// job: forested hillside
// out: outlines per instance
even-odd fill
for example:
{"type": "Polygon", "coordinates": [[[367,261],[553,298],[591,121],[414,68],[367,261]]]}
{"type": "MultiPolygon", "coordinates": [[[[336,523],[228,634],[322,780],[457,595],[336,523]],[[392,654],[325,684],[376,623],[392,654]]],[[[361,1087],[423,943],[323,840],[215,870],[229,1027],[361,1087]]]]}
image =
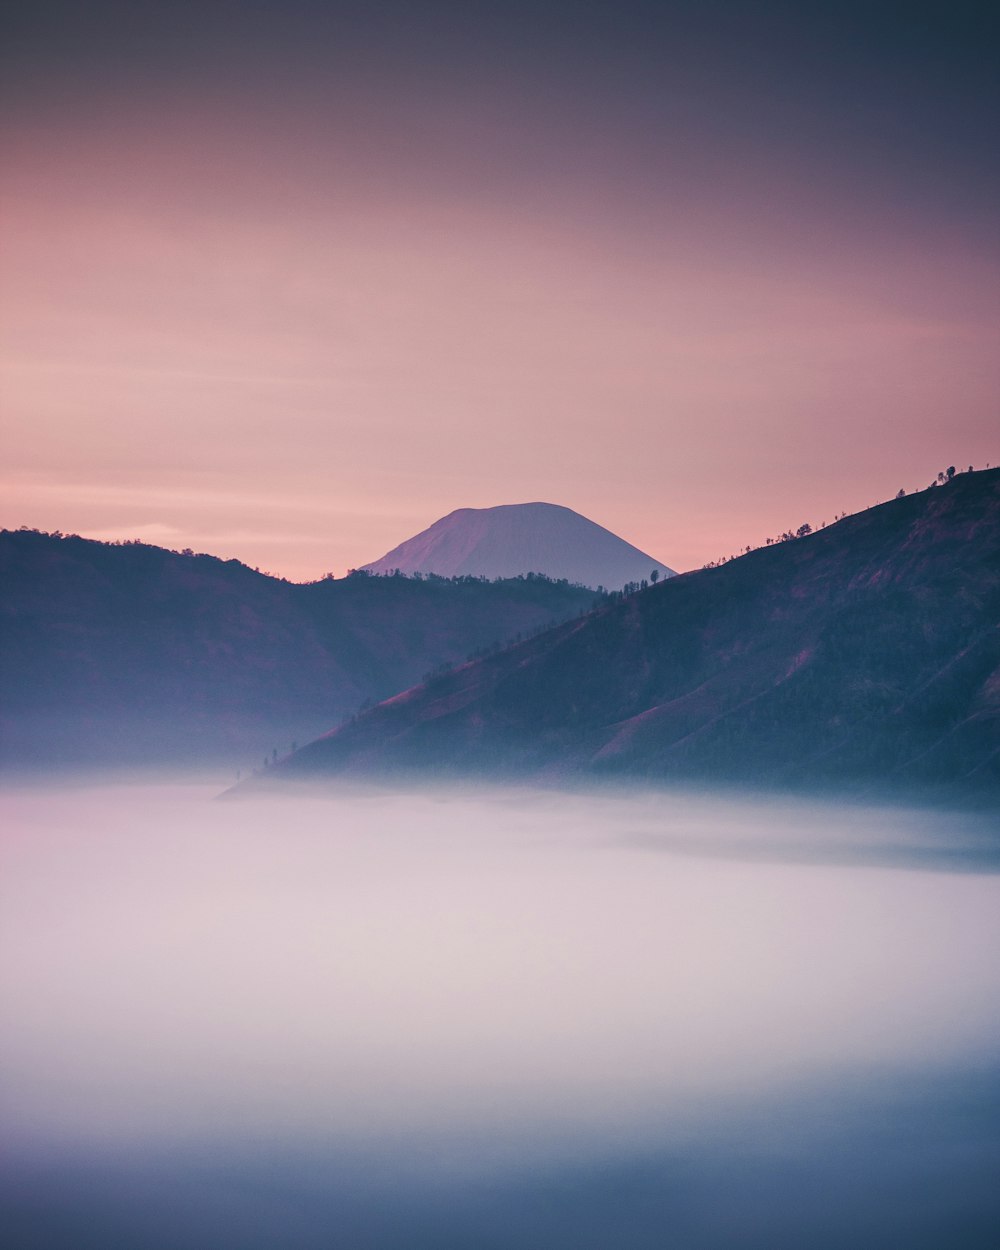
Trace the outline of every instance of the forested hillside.
{"type": "Polygon", "coordinates": [[[456,579],[355,576],[299,585],[261,574],[237,562],[136,544],[115,545],[21,530],[0,532],[0,690],[4,762],[141,761],[151,763],[201,759],[253,763],[327,730],[367,702],[379,701],[420,681],[428,672],[590,608],[594,592],[536,577],[489,583],[473,578],[456,579]]]}
{"type": "Polygon", "coordinates": [[[1000,470],[960,474],[937,487],[852,515],[825,529],[757,550],[724,565],[678,576],[599,608],[589,616],[449,674],[384,705],[299,753],[278,775],[293,776],[412,768],[557,777],[624,775],[659,781],[683,779],[868,790],[991,792],[1000,788],[1000,470]]]}

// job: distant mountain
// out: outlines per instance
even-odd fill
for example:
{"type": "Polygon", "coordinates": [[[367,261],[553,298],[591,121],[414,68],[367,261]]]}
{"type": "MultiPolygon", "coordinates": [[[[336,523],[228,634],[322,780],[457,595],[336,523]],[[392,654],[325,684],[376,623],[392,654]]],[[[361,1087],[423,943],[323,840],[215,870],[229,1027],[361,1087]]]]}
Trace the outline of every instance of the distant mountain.
{"type": "Polygon", "coordinates": [[[377,701],[420,682],[427,672],[580,613],[592,605],[593,592],[536,578],[495,583],[358,575],[301,586],[263,575],[235,561],[179,554],[143,544],[114,545],[26,531],[0,531],[0,731],[3,763],[228,761],[235,765],[261,763],[263,753],[314,737],[368,701],[377,701]]]}
{"type": "Polygon", "coordinates": [[[831,788],[1000,792],[1000,470],[960,475],[945,485],[869,509],[818,532],[762,548],[720,567],[686,574],[597,608],[594,612],[395,698],[297,753],[275,778],[410,769],[557,777],[625,775],[659,781],[680,779],[831,788]]]}
{"type": "Polygon", "coordinates": [[[574,511],[558,505],[540,502],[479,509],[467,508],[454,511],[365,568],[375,573],[434,573],[444,576],[466,575],[507,578],[533,571],[593,588],[620,589],[627,583],[648,579],[654,568],[660,578],[674,575],[667,566],[574,511]]]}

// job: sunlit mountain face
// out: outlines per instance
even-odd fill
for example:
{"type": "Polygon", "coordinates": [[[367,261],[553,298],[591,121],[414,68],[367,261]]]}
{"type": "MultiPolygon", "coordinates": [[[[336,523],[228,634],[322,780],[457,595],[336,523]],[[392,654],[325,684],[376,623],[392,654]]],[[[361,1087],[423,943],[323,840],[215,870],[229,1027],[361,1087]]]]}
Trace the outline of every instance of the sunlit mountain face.
{"type": "Polygon", "coordinates": [[[544,502],[479,509],[458,509],[364,568],[375,573],[431,573],[443,576],[517,577],[534,572],[598,589],[618,590],[627,583],[673,575],[671,568],[570,509],[544,502]]]}

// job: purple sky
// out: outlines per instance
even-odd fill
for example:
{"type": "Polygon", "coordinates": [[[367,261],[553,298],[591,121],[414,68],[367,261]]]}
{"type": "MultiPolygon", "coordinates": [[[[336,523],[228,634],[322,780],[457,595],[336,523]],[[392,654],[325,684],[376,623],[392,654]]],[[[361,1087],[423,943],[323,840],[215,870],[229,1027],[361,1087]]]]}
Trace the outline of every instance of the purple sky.
{"type": "Polygon", "coordinates": [[[681,570],[781,531],[927,484],[940,468],[999,461],[997,334],[999,311],[994,38],[973,6],[722,4],[262,4],[46,6],[8,19],[0,301],[3,420],[2,523],[195,547],[300,579],[365,563],[456,507],[547,499],[576,509],[681,570]]]}

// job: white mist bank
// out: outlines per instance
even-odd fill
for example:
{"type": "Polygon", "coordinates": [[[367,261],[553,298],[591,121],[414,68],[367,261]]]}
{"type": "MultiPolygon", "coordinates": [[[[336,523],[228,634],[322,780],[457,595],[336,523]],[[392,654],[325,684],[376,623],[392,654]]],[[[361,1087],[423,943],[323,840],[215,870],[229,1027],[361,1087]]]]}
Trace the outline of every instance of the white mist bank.
{"type": "Polygon", "coordinates": [[[856,1075],[991,1064],[1000,1032],[1000,876],[971,870],[997,864],[994,834],[984,819],[882,809],[658,794],[623,798],[509,791],[350,792],[215,804],[211,788],[163,786],[13,789],[2,794],[1,1137],[10,1149],[142,1147],[211,1140],[325,1142],[359,1150],[464,1142],[466,1160],[584,1152],[697,1131],[698,1122],[774,1092],[856,1075]]]}

